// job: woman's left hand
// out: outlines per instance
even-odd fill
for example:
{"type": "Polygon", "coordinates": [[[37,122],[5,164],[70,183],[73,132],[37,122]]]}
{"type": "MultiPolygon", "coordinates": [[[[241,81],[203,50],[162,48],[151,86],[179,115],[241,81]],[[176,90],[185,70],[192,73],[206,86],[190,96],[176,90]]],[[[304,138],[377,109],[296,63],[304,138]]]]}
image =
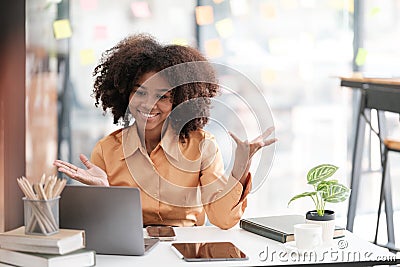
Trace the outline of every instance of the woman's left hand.
{"type": "Polygon", "coordinates": [[[250,167],[251,159],[256,152],[263,147],[268,146],[276,142],[277,138],[267,139],[272,133],[274,131],[274,127],[270,127],[263,133],[252,141],[244,141],[240,140],[237,136],[230,132],[231,137],[234,139],[237,145],[235,156],[235,160],[232,171],[232,175],[239,180],[243,185],[245,181],[241,181],[246,179],[248,171],[250,167]]]}

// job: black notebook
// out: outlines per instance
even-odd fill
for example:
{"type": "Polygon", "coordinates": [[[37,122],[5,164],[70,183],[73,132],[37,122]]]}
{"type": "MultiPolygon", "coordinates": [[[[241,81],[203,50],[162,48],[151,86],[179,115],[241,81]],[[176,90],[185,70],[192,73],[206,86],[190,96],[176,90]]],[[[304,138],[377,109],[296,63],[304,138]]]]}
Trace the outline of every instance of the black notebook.
{"type": "MultiPolygon", "coordinates": [[[[245,230],[283,243],[294,241],[294,225],[296,224],[305,223],[305,216],[299,215],[281,215],[277,216],[273,216],[253,218],[241,219],[240,222],[240,227],[245,230]]],[[[343,237],[345,228],[337,226],[335,227],[334,238],[343,237]]]]}

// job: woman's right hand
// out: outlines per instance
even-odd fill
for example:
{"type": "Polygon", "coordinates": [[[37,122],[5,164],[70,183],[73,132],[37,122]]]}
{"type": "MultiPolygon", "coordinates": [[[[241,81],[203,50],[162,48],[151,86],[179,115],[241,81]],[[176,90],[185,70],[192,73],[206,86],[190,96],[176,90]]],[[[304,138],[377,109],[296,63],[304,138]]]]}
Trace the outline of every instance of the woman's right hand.
{"type": "Polygon", "coordinates": [[[80,153],[80,159],[87,169],[86,170],[78,167],[70,163],[60,160],[55,160],[53,164],[57,167],[60,172],[64,173],[71,178],[88,185],[92,185],[109,186],[109,181],[108,183],[107,175],[102,169],[90,162],[88,158],[84,155],[80,153]]]}

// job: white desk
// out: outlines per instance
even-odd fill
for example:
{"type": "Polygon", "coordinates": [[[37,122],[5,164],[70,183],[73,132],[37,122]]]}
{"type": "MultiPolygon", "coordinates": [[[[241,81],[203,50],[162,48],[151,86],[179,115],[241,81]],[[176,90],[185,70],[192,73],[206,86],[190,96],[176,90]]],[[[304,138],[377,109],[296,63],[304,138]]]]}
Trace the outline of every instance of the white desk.
{"type": "Polygon", "coordinates": [[[177,240],[170,242],[160,242],[158,245],[143,256],[123,256],[97,255],[96,259],[98,267],[106,267],[116,266],[120,267],[127,266],[217,266],[245,266],[276,265],[316,264],[329,263],[333,264],[349,262],[349,258],[353,265],[357,262],[364,265],[367,262],[385,259],[391,259],[393,264],[400,264],[400,258],[396,259],[394,254],[385,249],[372,244],[357,237],[350,232],[346,232],[346,237],[339,239],[335,239],[332,247],[318,249],[318,253],[312,256],[312,261],[306,260],[298,260],[298,254],[289,249],[287,245],[253,234],[237,227],[227,230],[222,230],[216,227],[210,226],[202,227],[183,227],[175,228],[177,240]],[[201,262],[197,263],[193,262],[187,262],[177,257],[170,247],[172,242],[203,242],[205,241],[229,241],[233,243],[246,254],[247,254],[250,260],[240,261],[229,261],[201,262]],[[340,239],[341,245],[349,244],[346,249],[341,249],[337,246],[340,239]],[[266,253],[260,253],[267,250],[268,247],[268,257],[265,261],[266,253]],[[259,256],[264,257],[264,262],[259,256]]]}

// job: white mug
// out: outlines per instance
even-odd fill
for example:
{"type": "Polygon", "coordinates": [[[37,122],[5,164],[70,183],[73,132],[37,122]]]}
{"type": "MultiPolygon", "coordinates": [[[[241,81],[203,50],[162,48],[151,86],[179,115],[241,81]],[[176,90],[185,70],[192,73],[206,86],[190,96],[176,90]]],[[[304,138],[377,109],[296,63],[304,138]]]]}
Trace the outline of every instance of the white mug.
{"type": "Polygon", "coordinates": [[[302,224],[298,224],[294,225],[294,235],[296,246],[298,249],[305,250],[310,250],[315,248],[321,245],[322,243],[322,226],[317,224],[304,223],[302,224]]]}
{"type": "Polygon", "coordinates": [[[306,223],[309,224],[316,224],[321,225],[322,229],[322,242],[324,246],[328,246],[332,245],[334,233],[335,225],[335,220],[320,221],[310,220],[306,219],[306,223]]]}

